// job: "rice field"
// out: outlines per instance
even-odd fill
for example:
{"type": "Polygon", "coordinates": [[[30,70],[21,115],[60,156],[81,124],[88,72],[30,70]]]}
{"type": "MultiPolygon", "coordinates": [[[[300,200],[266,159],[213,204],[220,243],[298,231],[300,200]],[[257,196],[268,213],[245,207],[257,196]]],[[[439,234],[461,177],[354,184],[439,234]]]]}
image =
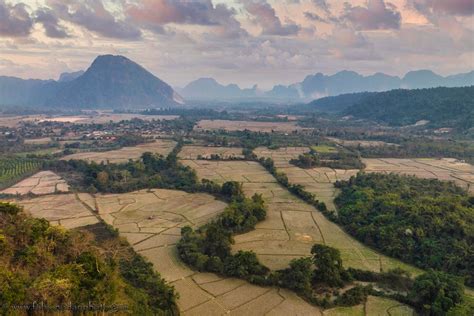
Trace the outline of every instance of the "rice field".
{"type": "Polygon", "coordinates": [[[238,131],[242,131],[247,130],[255,132],[266,132],[270,133],[272,132],[289,133],[295,131],[307,130],[309,128],[303,128],[298,126],[296,122],[269,122],[247,121],[214,120],[200,120],[193,129],[198,130],[215,130],[238,131]]]}
{"type": "Polygon", "coordinates": [[[195,169],[200,178],[206,178],[221,183],[232,180],[243,183],[244,193],[248,196],[258,193],[263,196],[268,206],[267,217],[264,221],[258,223],[254,231],[236,236],[232,251],[245,250],[253,250],[257,255],[262,263],[274,270],[285,268],[291,259],[309,255],[313,243],[320,243],[340,249],[344,266],[363,269],[377,272],[399,267],[417,274],[419,270],[394,259],[379,254],[363,245],[351,237],[335,224],[326,219],[322,214],[309,205],[295,197],[277,183],[275,179],[262,167],[257,162],[241,161],[218,161],[182,160],[183,163],[195,169]]]}
{"type": "Polygon", "coordinates": [[[213,218],[223,211],[227,205],[206,194],[191,194],[180,191],[161,190],[145,190],[124,194],[117,194],[97,195],[95,201],[98,213],[105,221],[118,229],[121,235],[127,238],[137,252],[149,259],[161,275],[175,287],[180,296],[178,303],[181,313],[185,315],[222,315],[226,314],[245,315],[249,314],[262,315],[266,314],[275,315],[283,315],[292,310],[299,311],[301,315],[320,315],[320,309],[310,305],[294,294],[285,290],[274,288],[265,288],[253,285],[241,280],[230,278],[225,278],[209,273],[201,273],[191,270],[179,260],[175,246],[180,237],[180,228],[186,225],[196,227],[201,225],[213,218]]]}
{"type": "Polygon", "coordinates": [[[51,171],[41,171],[25,179],[2,191],[0,193],[17,195],[25,195],[31,193],[36,195],[40,195],[56,193],[67,192],[69,191],[69,186],[64,179],[57,175],[51,171]]]}
{"type": "MultiPolygon", "coordinates": [[[[32,216],[38,218],[44,218],[49,221],[52,225],[60,225],[66,228],[70,229],[98,223],[99,221],[95,214],[93,213],[93,209],[83,202],[80,195],[72,194],[63,194],[59,195],[49,195],[15,201],[18,204],[24,207],[24,210],[32,216]]],[[[87,194],[81,194],[83,199],[92,199],[93,197],[87,194]]]]}
{"type": "Polygon", "coordinates": [[[173,140],[161,139],[153,142],[141,144],[131,147],[125,147],[115,150],[100,152],[83,152],[77,153],[63,157],[62,160],[70,160],[74,159],[79,160],[85,160],[91,162],[93,161],[97,163],[121,163],[126,162],[131,159],[135,160],[140,158],[143,153],[150,152],[165,156],[172,151],[176,144],[173,140]]]}
{"type": "Polygon", "coordinates": [[[470,192],[470,194],[474,194],[474,166],[467,163],[461,162],[455,159],[446,158],[440,159],[426,158],[410,159],[388,158],[375,158],[367,159],[368,158],[362,160],[366,166],[365,172],[395,173],[401,174],[412,175],[422,178],[430,178],[447,181],[453,181],[459,186],[464,188],[470,192]]]}
{"type": "Polygon", "coordinates": [[[195,146],[185,145],[181,150],[179,154],[179,158],[184,159],[192,159],[194,160],[200,157],[207,159],[211,158],[212,155],[218,155],[222,158],[226,159],[233,158],[242,158],[244,157],[242,153],[242,148],[228,147],[222,147],[200,146],[195,146]]]}
{"type": "Polygon", "coordinates": [[[334,187],[333,183],[338,180],[346,180],[360,171],[356,169],[351,170],[335,169],[323,167],[319,167],[308,169],[303,169],[295,166],[289,163],[291,159],[296,158],[303,153],[309,152],[309,148],[305,147],[287,147],[271,150],[265,147],[259,147],[253,151],[259,157],[269,157],[273,159],[278,170],[285,173],[288,177],[290,183],[299,184],[303,185],[307,191],[315,194],[317,198],[325,203],[329,210],[335,211],[334,199],[339,191],[334,187]]]}

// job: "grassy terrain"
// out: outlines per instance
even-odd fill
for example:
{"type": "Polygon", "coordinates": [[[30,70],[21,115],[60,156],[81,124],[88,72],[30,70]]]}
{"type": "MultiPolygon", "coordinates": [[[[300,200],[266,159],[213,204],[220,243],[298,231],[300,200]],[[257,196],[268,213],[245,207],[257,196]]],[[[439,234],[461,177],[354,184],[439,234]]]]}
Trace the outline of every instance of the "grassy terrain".
{"type": "Polygon", "coordinates": [[[337,149],[331,146],[325,145],[318,145],[316,146],[311,146],[311,149],[319,153],[333,153],[337,152],[337,149]]]}

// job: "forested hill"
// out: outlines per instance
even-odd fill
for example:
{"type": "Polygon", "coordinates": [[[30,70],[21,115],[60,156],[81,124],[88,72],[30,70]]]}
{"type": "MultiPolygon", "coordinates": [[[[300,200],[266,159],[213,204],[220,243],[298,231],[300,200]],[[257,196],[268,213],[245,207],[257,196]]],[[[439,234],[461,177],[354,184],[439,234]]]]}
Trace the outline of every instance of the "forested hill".
{"type": "Polygon", "coordinates": [[[468,129],[474,127],[474,86],[469,87],[453,88],[437,88],[410,90],[393,90],[385,92],[370,94],[359,101],[342,112],[345,115],[351,115],[357,118],[360,118],[383,122],[395,126],[400,126],[411,125],[422,120],[428,120],[433,127],[455,127],[461,129],[468,129]]]}

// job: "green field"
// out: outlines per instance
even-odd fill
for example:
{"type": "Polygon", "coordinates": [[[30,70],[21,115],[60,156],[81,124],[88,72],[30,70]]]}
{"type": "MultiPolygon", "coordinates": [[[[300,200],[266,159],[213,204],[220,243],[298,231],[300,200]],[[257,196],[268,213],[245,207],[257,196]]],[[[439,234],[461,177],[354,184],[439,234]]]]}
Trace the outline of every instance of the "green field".
{"type": "Polygon", "coordinates": [[[316,152],[321,153],[336,153],[338,150],[334,147],[326,145],[318,145],[316,146],[311,146],[311,149],[316,152]]]}
{"type": "Polygon", "coordinates": [[[13,184],[19,180],[34,173],[40,169],[41,162],[35,159],[19,158],[4,158],[0,160],[0,188],[2,189],[7,187],[13,184]]]}

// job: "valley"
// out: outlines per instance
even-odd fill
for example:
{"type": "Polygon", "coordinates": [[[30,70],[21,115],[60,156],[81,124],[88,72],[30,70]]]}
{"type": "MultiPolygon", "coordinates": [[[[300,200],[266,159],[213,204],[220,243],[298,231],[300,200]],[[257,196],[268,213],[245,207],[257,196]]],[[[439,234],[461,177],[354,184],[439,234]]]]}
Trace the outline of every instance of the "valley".
{"type": "MultiPolygon", "coordinates": [[[[168,138],[153,139],[130,146],[102,148],[97,152],[91,146],[86,150],[57,157],[46,156],[34,158],[57,172],[42,171],[2,191],[9,201],[15,201],[29,214],[69,229],[78,229],[104,223],[116,229],[137,253],[153,264],[154,269],[180,294],[176,305],[184,315],[201,315],[204,311],[211,315],[236,314],[281,315],[296,311],[304,315],[343,315],[362,314],[411,315],[415,313],[413,308],[392,299],[369,295],[366,301],[350,307],[331,307],[327,309],[312,305],[290,290],[274,286],[266,287],[233,277],[193,269],[182,262],[176,248],[183,227],[189,226],[195,229],[212,221],[225,211],[228,202],[205,193],[194,193],[153,187],[121,193],[105,193],[88,191],[80,186],[80,175],[70,167],[65,169],[62,163],[70,164],[76,161],[94,162],[106,166],[119,166],[142,160],[145,153],[167,157],[177,155],[176,163],[181,164],[196,173],[198,181],[210,181],[220,186],[231,181],[241,184],[244,196],[261,195],[267,208],[266,218],[255,225],[255,229],[235,236],[231,250],[234,255],[243,250],[253,252],[261,263],[272,271],[283,271],[293,260],[311,257],[311,249],[314,244],[326,245],[340,251],[343,267],[376,273],[382,273],[396,269],[407,271],[413,278],[423,273],[420,269],[380,253],[356,240],[314,207],[293,194],[259,163],[259,159],[272,159],[277,173],[284,173],[291,184],[300,185],[326,205],[328,211],[337,214],[334,200],[341,191],[334,185],[336,181],[348,180],[361,170],[324,167],[301,168],[289,162],[314,152],[326,155],[337,155],[355,145],[329,138],[323,141],[306,130],[302,139],[316,139],[307,145],[277,147],[270,145],[252,148],[222,146],[218,144],[223,136],[234,146],[243,136],[234,133],[252,133],[252,127],[258,132],[254,141],[259,144],[258,135],[273,135],[278,142],[293,136],[284,134],[290,131],[286,122],[273,122],[269,125],[258,122],[236,122],[235,129],[231,125],[208,127],[188,130],[187,143],[169,134],[168,128],[182,129],[166,123],[171,121],[161,121],[161,135],[168,134],[168,138]],[[224,135],[209,138],[208,133],[224,135]],[[68,184],[70,173],[76,179],[68,184]],[[25,196],[15,199],[10,196],[18,194],[25,196]],[[47,162],[58,158],[59,164],[47,162]]],[[[361,158],[366,173],[396,173],[453,182],[472,193],[471,185],[474,174],[472,165],[453,159],[414,158],[410,159],[388,158],[361,158]]],[[[117,181],[124,184],[133,180],[135,170],[130,169],[128,178],[122,170],[116,175],[107,170],[108,176],[100,181],[117,181]]],[[[86,127],[66,119],[51,122],[61,128],[77,125],[82,133],[91,133],[86,127]]],[[[54,139],[50,137],[44,137],[36,141],[29,141],[27,146],[48,146],[54,139]]],[[[108,129],[116,129],[115,135],[123,125],[109,125],[108,129]]],[[[392,146],[380,142],[372,143],[367,146],[392,146]]],[[[95,140],[84,144],[103,147],[95,140]]],[[[67,146],[75,140],[68,140],[60,146],[67,146]]],[[[147,121],[142,121],[143,128],[148,129],[147,121]]],[[[36,122],[40,126],[49,121],[36,122]]]]}

